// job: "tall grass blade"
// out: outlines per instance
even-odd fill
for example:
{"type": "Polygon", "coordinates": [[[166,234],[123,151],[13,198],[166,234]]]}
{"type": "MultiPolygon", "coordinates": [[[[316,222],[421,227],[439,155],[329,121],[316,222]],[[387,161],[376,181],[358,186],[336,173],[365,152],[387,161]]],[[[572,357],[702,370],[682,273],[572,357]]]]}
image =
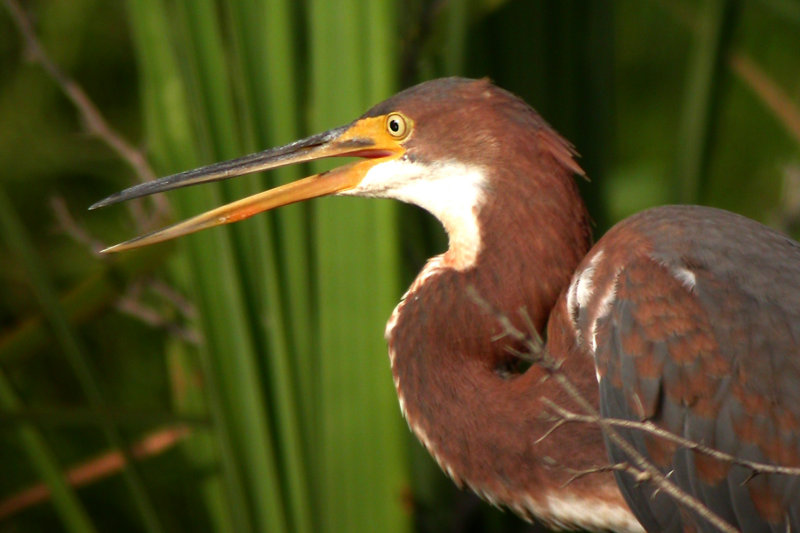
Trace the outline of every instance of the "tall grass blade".
{"type": "Polygon", "coordinates": [[[123,472],[123,477],[139,513],[143,524],[148,531],[155,532],[161,531],[161,524],[145,486],[138,472],[127,445],[110,415],[108,414],[101,390],[85,351],[65,315],[57,295],[48,278],[48,274],[35,252],[25,229],[17,217],[15,209],[3,190],[0,190],[0,230],[9,247],[23,265],[29,279],[32,290],[48,321],[68,363],[71,367],[92,410],[96,413],[99,426],[111,446],[120,450],[126,458],[126,466],[123,472]]]}
{"type": "MultiPolygon", "coordinates": [[[[254,328],[258,335],[265,382],[274,423],[272,427],[286,507],[291,529],[300,532],[312,531],[309,485],[303,451],[308,440],[301,437],[303,414],[297,398],[296,379],[291,369],[297,358],[290,351],[292,334],[284,316],[287,310],[296,306],[286,304],[287,293],[283,289],[278,257],[280,252],[273,215],[256,219],[261,237],[249,242],[239,241],[239,247],[257,252],[254,268],[242,273],[251,299],[252,316],[257,318],[254,328]]],[[[270,132],[277,121],[296,122],[290,108],[284,110],[286,103],[276,101],[271,89],[279,90],[278,97],[293,89],[291,69],[284,69],[293,62],[291,57],[284,57],[274,64],[267,60],[271,45],[277,47],[281,53],[288,49],[281,36],[287,40],[288,6],[277,2],[267,3],[250,0],[229,5],[234,36],[237,46],[236,83],[243,97],[240,103],[247,140],[256,150],[270,144],[270,132]],[[274,79],[288,81],[269,83],[274,79]]],[[[307,256],[290,258],[301,273],[307,272],[307,256]]],[[[297,316],[301,324],[308,324],[308,316],[297,316]]],[[[292,231],[303,231],[302,220],[298,220],[298,227],[292,231]]],[[[273,50],[271,57],[279,59],[273,50]]],[[[269,182],[275,182],[271,172],[269,182]]]]}
{"type": "MultiPolygon", "coordinates": [[[[315,385],[316,370],[315,327],[310,283],[311,265],[309,242],[308,205],[294,205],[276,212],[277,227],[275,247],[279,260],[277,275],[271,278],[270,291],[283,295],[283,306],[274,310],[286,317],[282,325],[286,340],[286,350],[276,351],[274,379],[278,406],[283,407],[281,419],[286,430],[283,440],[287,454],[287,465],[299,465],[302,460],[302,468],[295,467],[289,471],[290,491],[296,495],[293,500],[298,531],[307,531],[312,525],[311,510],[314,506],[314,485],[311,471],[314,467],[315,445],[319,438],[316,402],[319,398],[315,385]]],[[[260,109],[260,120],[264,125],[267,144],[277,145],[301,137],[299,101],[300,90],[296,65],[302,65],[304,61],[294,43],[295,24],[291,17],[293,1],[287,0],[271,0],[266,3],[267,15],[262,21],[267,31],[260,31],[265,81],[264,107],[260,109]]],[[[270,186],[301,178],[300,168],[282,168],[271,177],[270,186]]],[[[313,523],[315,531],[320,526],[313,523]]]]}
{"type": "MultiPolygon", "coordinates": [[[[172,387],[174,407],[176,411],[185,415],[195,415],[202,416],[207,414],[207,398],[198,376],[202,375],[202,369],[198,363],[197,354],[184,343],[172,339],[166,347],[167,361],[172,387]]],[[[235,509],[227,503],[224,480],[219,475],[205,475],[193,489],[198,488],[204,505],[204,513],[193,513],[194,529],[200,529],[204,526],[210,525],[211,531],[222,533],[233,533],[237,531],[236,526],[237,522],[232,513],[235,509]],[[210,524],[203,524],[201,520],[208,520],[210,524]]],[[[184,449],[186,455],[198,471],[214,472],[217,461],[218,448],[213,435],[205,431],[196,430],[185,442],[184,449]]]]}
{"type": "MultiPolygon", "coordinates": [[[[242,276],[242,263],[250,262],[253,258],[237,249],[226,230],[209,232],[182,240],[190,259],[188,271],[200,314],[206,341],[203,351],[209,406],[223,468],[227,498],[237,531],[287,531],[288,525],[273,441],[270,434],[265,392],[261,386],[257,338],[242,276]]],[[[187,93],[187,73],[181,69],[170,36],[170,20],[164,4],[156,0],[130,1],[129,6],[145,89],[145,107],[148,130],[158,168],[166,172],[198,165],[200,144],[189,117],[202,110],[190,108],[187,93]]],[[[204,210],[221,202],[220,187],[198,187],[176,196],[178,211],[184,216],[204,210]]],[[[233,231],[235,236],[258,230],[251,224],[233,231]]]]}
{"type": "MultiPolygon", "coordinates": [[[[49,488],[54,506],[66,530],[75,533],[87,533],[96,531],[85,509],[74,491],[65,478],[63,471],[51,449],[46,442],[42,434],[31,424],[23,423],[16,428],[22,447],[36,471],[49,488]]],[[[4,372],[0,369],[0,407],[5,411],[15,411],[21,407],[21,402],[16,396],[4,372]]]]}
{"type": "Polygon", "coordinates": [[[465,51],[469,16],[469,1],[464,1],[456,1],[448,3],[445,21],[446,25],[446,32],[444,52],[443,73],[441,74],[447,76],[458,75],[464,75],[466,55],[465,51]]]}
{"type": "MultiPolygon", "coordinates": [[[[322,469],[320,492],[323,531],[369,531],[375,524],[392,531],[408,530],[409,518],[402,509],[402,491],[407,482],[405,452],[399,448],[401,426],[385,355],[387,350],[380,333],[398,295],[388,295],[397,286],[396,243],[395,225],[387,203],[355,199],[327,200],[314,203],[316,239],[319,315],[322,469]]],[[[316,131],[346,123],[376,101],[377,92],[392,88],[393,79],[385,67],[373,72],[368,68],[380,62],[391,64],[395,57],[389,44],[396,34],[392,19],[392,3],[371,3],[372,10],[353,0],[336,3],[314,0],[309,3],[312,127],[316,131]],[[378,44],[366,41],[368,37],[376,38],[378,44]]]]}
{"type": "Polygon", "coordinates": [[[703,195],[704,187],[702,179],[705,173],[710,152],[711,132],[716,119],[723,67],[738,9],[736,0],[707,0],[699,15],[696,43],[690,62],[679,133],[675,170],[675,181],[678,192],[676,200],[682,203],[701,203],[703,195]]]}
{"type": "MultiPolygon", "coordinates": [[[[277,285],[282,295],[287,341],[294,359],[285,363],[286,370],[278,378],[285,384],[294,383],[294,411],[301,425],[304,438],[298,449],[303,451],[307,470],[311,466],[318,429],[315,404],[317,397],[314,381],[316,364],[314,343],[315,329],[310,282],[311,268],[309,242],[308,205],[301,204],[287,207],[276,213],[277,227],[276,251],[280,259],[277,285]]],[[[269,145],[279,145],[301,137],[303,132],[300,120],[300,97],[302,92],[298,80],[298,70],[305,62],[295,42],[299,27],[293,17],[294,12],[292,0],[266,0],[266,15],[261,21],[263,28],[256,28],[258,51],[263,59],[262,85],[264,93],[258,95],[257,117],[263,128],[264,142],[269,145]]],[[[301,169],[297,167],[280,168],[270,175],[270,185],[285,183],[302,177],[301,169]]]]}
{"type": "MultiPolygon", "coordinates": [[[[109,262],[103,270],[83,280],[60,297],[60,304],[70,324],[74,327],[86,321],[112,305],[123,293],[125,289],[120,280],[147,274],[163,263],[163,253],[155,248],[146,253],[117,258],[109,262]]],[[[46,346],[51,334],[47,329],[42,315],[38,314],[24,319],[13,329],[0,333],[0,363],[6,365],[18,362],[34,354],[46,346]]]]}

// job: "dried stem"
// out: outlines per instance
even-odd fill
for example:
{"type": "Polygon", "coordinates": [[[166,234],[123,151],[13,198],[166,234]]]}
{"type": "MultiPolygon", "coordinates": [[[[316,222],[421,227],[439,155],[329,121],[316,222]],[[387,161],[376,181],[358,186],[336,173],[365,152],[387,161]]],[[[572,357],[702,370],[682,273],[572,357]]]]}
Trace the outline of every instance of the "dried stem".
{"type": "MultiPolygon", "coordinates": [[[[89,133],[102,141],[132,168],[139,181],[154,180],[155,176],[143,153],[126,140],[108,124],[101,113],[78,83],[66,75],[48,55],[34,31],[32,23],[17,0],[5,0],[5,5],[25,44],[28,58],[39,64],[75,107],[89,133]]],[[[63,198],[55,197],[51,204],[59,229],[77,242],[86,246],[96,253],[107,247],[77,222],[70,212],[63,198]]],[[[119,309],[152,325],[164,327],[190,342],[199,343],[199,336],[196,332],[182,328],[167,319],[129,295],[118,303],[119,309]]],[[[156,208],[152,215],[147,216],[138,202],[126,203],[140,231],[152,226],[153,219],[163,218],[169,210],[168,205],[163,198],[153,196],[156,208]]],[[[152,287],[154,292],[188,318],[194,318],[196,314],[192,304],[164,283],[153,282],[152,287]]]]}
{"type": "MultiPolygon", "coordinates": [[[[116,449],[103,454],[86,462],[71,468],[66,472],[67,479],[75,487],[86,485],[109,476],[122,470],[126,463],[125,455],[116,449]]],[[[145,459],[162,453],[172,448],[191,433],[191,429],[183,424],[155,431],[132,445],[130,449],[130,455],[138,460],[145,459]]],[[[0,502],[0,520],[3,520],[25,509],[48,500],[50,496],[50,489],[44,484],[36,484],[0,502]]]]}
{"type": "Polygon", "coordinates": [[[759,96],[763,103],[769,108],[799,145],[800,143],[800,110],[785,91],[776,83],[748,56],[743,53],[734,52],[729,57],[729,63],[734,73],[759,96]]]}
{"type": "Polygon", "coordinates": [[[83,227],[76,221],[69,211],[65,201],[62,197],[53,197],[50,202],[59,230],[63,231],[65,234],[77,242],[88,247],[93,251],[97,252],[105,247],[104,243],[94,237],[83,227]]]}
{"type": "Polygon", "coordinates": [[[158,279],[153,279],[148,287],[158,296],[169,303],[182,314],[184,318],[192,320],[197,318],[197,311],[192,302],[174,288],[163,281],[158,279]]]}
{"type": "MultiPolygon", "coordinates": [[[[727,462],[749,468],[756,474],[775,474],[800,476],[800,468],[780,466],[741,459],[726,453],[682,437],[657,426],[650,421],[640,422],[611,418],[604,418],[605,422],[613,426],[642,431],[684,447],[722,461],[727,462]]],[[[597,424],[599,420],[593,416],[580,414],[567,410],[544,397],[543,401],[557,416],[557,420],[547,434],[551,434],[554,429],[568,422],[576,422],[597,424]]]]}
{"type": "MultiPolygon", "coordinates": [[[[759,97],[794,139],[800,144],[800,110],[787,93],[747,54],[741,51],[733,50],[727,59],[729,65],[733,73],[759,97]]],[[[698,20],[693,11],[680,3],[664,1],[662,0],[657,3],[673,18],[695,33],[699,32],[698,20]]]]}
{"type": "Polygon", "coordinates": [[[153,180],[155,176],[141,152],[132,146],[106,123],[102,115],[79,85],[70,78],[50,59],[36,36],[31,23],[24,11],[16,0],[5,0],[6,5],[12,16],[13,20],[25,42],[31,60],[41,65],[48,74],[57,84],[78,110],[90,133],[102,139],[122,158],[133,168],[140,180],[145,181],[153,180]]]}
{"type": "Polygon", "coordinates": [[[667,494],[680,504],[692,510],[722,532],[737,533],[737,529],[724,520],[697,499],[679,488],[616,431],[615,427],[599,414],[592,404],[587,400],[561,370],[561,364],[548,353],[541,338],[535,329],[526,334],[514,326],[508,316],[496,309],[478,294],[474,287],[468,287],[468,293],[478,306],[496,319],[508,337],[525,344],[532,356],[535,364],[544,369],[579,406],[588,415],[592,417],[611,441],[623,451],[630,461],[630,468],[625,470],[632,473],[637,481],[650,481],[660,490],[667,494]]]}
{"type": "MultiPolygon", "coordinates": [[[[131,144],[108,124],[101,113],[81,87],[61,70],[48,55],[35,33],[30,20],[17,0],[5,0],[5,4],[25,43],[30,60],[39,64],[76,108],[88,132],[102,141],[109,147],[132,168],[138,180],[143,182],[152,180],[156,177],[143,153],[131,144]]],[[[155,216],[162,217],[170,210],[164,198],[152,197],[156,208],[155,216]]],[[[144,228],[148,225],[138,208],[132,207],[131,211],[138,224],[144,228]]]]}
{"type": "Polygon", "coordinates": [[[640,470],[633,467],[628,463],[623,462],[621,463],[611,464],[580,470],[568,468],[565,469],[573,475],[561,486],[565,487],[577,480],[583,477],[599,473],[613,472],[617,471],[621,472],[625,472],[629,474],[638,482],[644,482],[648,480],[646,476],[640,470]]]}
{"type": "MultiPolygon", "coordinates": [[[[184,328],[175,322],[164,317],[162,313],[145,304],[142,300],[143,285],[140,281],[130,286],[127,293],[118,301],[116,306],[119,311],[138,319],[152,327],[161,328],[182,339],[192,344],[196,345],[200,343],[200,336],[195,330],[184,328]]],[[[170,300],[169,304],[174,304],[170,300]]]]}

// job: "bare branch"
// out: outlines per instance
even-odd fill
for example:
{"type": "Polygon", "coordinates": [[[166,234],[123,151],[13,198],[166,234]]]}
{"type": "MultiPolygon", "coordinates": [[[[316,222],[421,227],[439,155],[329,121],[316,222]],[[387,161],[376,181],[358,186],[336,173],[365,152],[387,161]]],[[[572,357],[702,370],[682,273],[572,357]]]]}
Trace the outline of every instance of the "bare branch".
{"type": "Polygon", "coordinates": [[[142,302],[141,298],[143,285],[140,281],[131,285],[127,293],[117,302],[116,307],[119,311],[138,319],[151,326],[164,329],[174,335],[190,343],[195,345],[200,343],[200,336],[195,330],[182,327],[174,321],[163,316],[163,314],[142,302]]]}
{"type": "Polygon", "coordinates": [[[131,145],[120,135],[108,125],[99,111],[79,85],[66,75],[49,57],[36,36],[31,23],[24,11],[16,0],[5,0],[6,5],[25,42],[31,60],[41,65],[48,74],[57,84],[79,112],[89,132],[103,140],[107,144],[123,159],[132,167],[141,181],[149,181],[156,177],[141,152],[131,145]]]}
{"type": "Polygon", "coordinates": [[[648,481],[647,475],[632,466],[628,463],[623,462],[621,463],[611,464],[599,466],[581,470],[566,468],[566,471],[570,472],[572,475],[561,487],[565,487],[575,481],[583,477],[594,474],[618,471],[625,472],[629,474],[639,482],[643,482],[648,481]]]}
{"type": "MultiPolygon", "coordinates": [[[[118,450],[112,450],[69,469],[66,473],[67,480],[75,487],[80,487],[110,476],[121,471],[125,466],[126,462],[125,455],[118,450]]],[[[184,425],[177,425],[158,430],[147,435],[130,447],[130,455],[138,460],[142,460],[162,453],[172,448],[191,433],[191,429],[184,425]]],[[[0,502],[0,521],[25,509],[48,500],[51,496],[50,489],[44,484],[36,484],[0,502]]]]}
{"type": "MultiPolygon", "coordinates": [[[[755,93],[794,139],[800,144],[800,109],[792,100],[785,90],[778,85],[749,55],[741,51],[735,50],[726,58],[733,73],[747,86],[755,93]]],[[[691,32],[695,33],[699,32],[698,18],[693,11],[680,3],[661,0],[657,3],[674,19],[688,28],[691,32]]]]}
{"type": "MultiPolygon", "coordinates": [[[[800,476],[800,467],[788,467],[745,460],[685,438],[657,426],[650,421],[640,422],[628,420],[611,418],[603,418],[605,422],[616,427],[639,430],[716,459],[749,468],[756,474],[775,474],[800,476]]],[[[543,402],[558,415],[558,422],[565,423],[569,422],[598,423],[599,419],[589,415],[582,415],[568,410],[556,404],[547,398],[543,398],[543,402]]]]}
{"type": "Polygon", "coordinates": [[[535,444],[539,444],[546,439],[551,435],[558,429],[563,426],[569,421],[564,418],[558,418],[548,430],[537,439],[535,440],[535,444]]]}
{"type": "Polygon", "coordinates": [[[51,198],[50,202],[58,227],[58,229],[78,243],[86,246],[94,252],[96,252],[104,248],[105,244],[91,235],[86,229],[76,222],[74,218],[69,211],[65,201],[61,196],[51,198]]]}
{"type": "Polygon", "coordinates": [[[474,287],[468,287],[468,294],[480,308],[496,318],[499,324],[509,337],[525,344],[531,352],[536,364],[545,370],[580,407],[586,414],[593,417],[606,435],[627,456],[631,463],[630,471],[637,481],[650,481],[660,490],[667,494],[677,502],[695,512],[721,532],[735,533],[739,531],[713,512],[699,500],[682,490],[618,433],[614,426],[601,416],[594,407],[579,391],[560,369],[561,365],[546,350],[539,334],[535,329],[527,334],[516,328],[506,314],[496,309],[487,301],[480,296],[474,287]]]}
{"type": "MultiPolygon", "coordinates": [[[[134,317],[151,326],[165,329],[192,344],[200,344],[200,336],[198,332],[192,329],[183,327],[174,321],[170,320],[158,311],[144,304],[141,299],[142,291],[142,283],[135,283],[129,287],[128,293],[117,302],[116,306],[119,311],[134,317]]],[[[104,244],[92,236],[87,230],[77,223],[70,213],[62,197],[53,197],[50,202],[60,230],[77,242],[86,246],[96,252],[104,248],[104,244]]],[[[196,318],[196,310],[190,302],[170,286],[159,280],[152,280],[146,285],[151,291],[188,319],[196,318]]]]}
{"type": "MultiPolygon", "coordinates": [[[[101,113],[78,83],[65,74],[48,55],[35,33],[30,20],[17,0],[4,0],[13,22],[18,29],[27,49],[27,54],[31,61],[39,64],[72,103],[76,109],[88,132],[99,139],[112,149],[116,154],[132,168],[139,182],[154,180],[156,176],[143,153],[130,143],[108,124],[101,113]]],[[[140,228],[147,228],[149,224],[141,209],[136,202],[129,202],[128,207],[140,228]]],[[[169,204],[161,197],[156,196],[151,198],[156,208],[154,216],[162,219],[169,211],[169,204]]]]}
{"type": "Polygon", "coordinates": [[[149,285],[149,287],[153,292],[164,300],[168,302],[183,315],[187,319],[197,319],[197,311],[192,302],[174,288],[163,281],[159,279],[153,279],[149,285]]]}
{"type": "Polygon", "coordinates": [[[785,91],[766,74],[757,63],[744,53],[736,52],[730,55],[728,59],[730,66],[735,74],[760,97],[761,101],[771,110],[773,114],[792,136],[799,145],[800,143],[800,110],[785,91]]]}

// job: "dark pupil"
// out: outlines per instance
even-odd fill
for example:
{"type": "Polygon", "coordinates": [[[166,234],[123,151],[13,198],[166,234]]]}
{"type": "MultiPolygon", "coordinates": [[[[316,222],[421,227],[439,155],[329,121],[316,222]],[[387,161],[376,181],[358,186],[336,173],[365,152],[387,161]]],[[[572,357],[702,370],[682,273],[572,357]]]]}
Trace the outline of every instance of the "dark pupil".
{"type": "Polygon", "coordinates": [[[390,121],[390,128],[394,133],[398,132],[400,128],[399,123],[400,122],[394,119],[390,121]]]}

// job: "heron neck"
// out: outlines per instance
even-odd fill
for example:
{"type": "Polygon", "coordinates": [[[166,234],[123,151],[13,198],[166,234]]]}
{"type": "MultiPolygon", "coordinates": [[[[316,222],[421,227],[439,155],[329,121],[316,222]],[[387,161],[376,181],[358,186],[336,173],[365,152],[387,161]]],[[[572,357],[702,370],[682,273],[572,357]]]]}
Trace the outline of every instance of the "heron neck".
{"type": "Polygon", "coordinates": [[[573,405],[558,385],[535,366],[522,373],[513,373],[513,361],[506,348],[514,346],[507,338],[498,339],[500,323],[477,305],[467,288],[472,287],[483,300],[506,313],[518,329],[526,330],[528,321],[518,312],[524,309],[540,334],[550,320],[548,348],[553,356],[564,360],[563,371],[591,401],[596,401],[597,389],[591,359],[570,352],[575,344],[570,342],[562,293],[589,244],[586,213],[575,191],[568,188],[563,200],[541,202],[534,198],[523,199],[518,208],[497,205],[482,213],[480,228],[484,235],[501,236],[484,240],[476,265],[465,271],[449,267],[445,254],[432,259],[414,282],[387,326],[392,370],[401,406],[410,426],[445,471],[459,484],[465,484],[492,503],[507,505],[523,516],[587,527],[638,527],[624,504],[611,474],[593,474],[567,484],[574,471],[608,463],[599,430],[591,426],[568,425],[539,440],[552,426],[541,400],[544,396],[566,407],[573,405]],[[586,513],[585,505],[593,505],[594,511],[586,513]]]}

